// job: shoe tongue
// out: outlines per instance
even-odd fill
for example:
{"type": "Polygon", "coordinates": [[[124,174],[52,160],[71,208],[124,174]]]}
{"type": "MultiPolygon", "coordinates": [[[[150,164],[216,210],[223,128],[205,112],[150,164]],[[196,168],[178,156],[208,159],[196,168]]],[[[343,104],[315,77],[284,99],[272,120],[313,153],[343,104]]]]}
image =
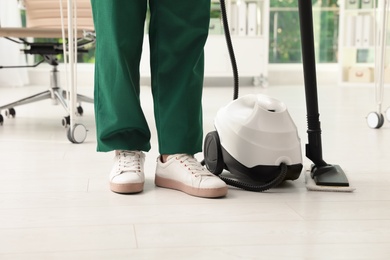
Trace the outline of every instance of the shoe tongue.
{"type": "Polygon", "coordinates": [[[168,161],[176,157],[178,155],[175,154],[173,155],[169,155],[166,160],[168,161]]]}
{"type": "Polygon", "coordinates": [[[192,158],[192,156],[187,154],[172,154],[174,155],[170,155],[167,157],[167,161],[169,161],[169,160],[174,158],[177,157],[177,158],[188,157],[192,158]]]}

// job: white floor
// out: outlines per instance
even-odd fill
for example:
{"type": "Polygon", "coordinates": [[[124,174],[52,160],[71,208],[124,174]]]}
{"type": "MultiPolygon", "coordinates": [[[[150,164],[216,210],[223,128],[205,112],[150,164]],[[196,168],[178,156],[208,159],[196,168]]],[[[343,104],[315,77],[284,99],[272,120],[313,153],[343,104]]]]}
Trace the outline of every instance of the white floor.
{"type": "MultiPolygon", "coordinates": [[[[146,156],[146,185],[143,193],[135,195],[119,195],[108,191],[107,177],[112,163],[113,153],[96,153],[95,131],[92,104],[84,104],[85,115],[79,120],[89,129],[87,138],[83,144],[71,144],[67,139],[65,130],[60,124],[65,112],[60,106],[52,106],[50,101],[17,107],[17,116],[13,119],[5,119],[4,125],[0,127],[0,259],[390,259],[390,125],[389,121],[379,130],[369,129],[366,124],[366,114],[376,109],[374,89],[330,86],[320,86],[319,93],[324,158],[328,163],[339,164],[348,175],[351,185],[357,189],[353,193],[315,192],[306,190],[303,173],[299,179],[263,193],[256,193],[230,188],[227,197],[220,199],[200,199],[175,191],[154,187],[154,169],[157,150],[150,92],[148,87],[142,87],[142,100],[153,132],[152,149],[146,156]]],[[[307,141],[306,128],[306,115],[303,86],[270,87],[266,89],[243,87],[240,95],[247,93],[266,93],[285,102],[298,128],[303,148],[307,141]]],[[[213,130],[213,119],[218,109],[232,100],[232,87],[222,87],[206,87],[204,91],[204,123],[205,133],[213,130]]],[[[25,87],[21,88],[0,88],[0,105],[45,88],[43,87],[25,87]]],[[[79,91],[92,96],[92,88],[84,88],[79,91]]],[[[385,105],[390,105],[390,97],[386,92],[385,105]]],[[[311,163],[305,158],[305,165],[311,163]]]]}

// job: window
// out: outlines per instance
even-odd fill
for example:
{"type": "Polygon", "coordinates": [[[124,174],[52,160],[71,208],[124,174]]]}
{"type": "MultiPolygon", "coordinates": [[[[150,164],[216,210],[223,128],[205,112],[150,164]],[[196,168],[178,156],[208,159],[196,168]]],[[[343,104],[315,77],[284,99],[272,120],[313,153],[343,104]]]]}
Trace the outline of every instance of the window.
{"type": "MultiPolygon", "coordinates": [[[[270,0],[270,13],[269,58],[269,63],[301,63],[301,45],[299,21],[298,4],[296,0],[270,0]]],[[[313,22],[315,42],[316,61],[320,63],[332,63],[337,62],[338,40],[339,8],[337,4],[337,0],[313,0],[313,22]]]]}

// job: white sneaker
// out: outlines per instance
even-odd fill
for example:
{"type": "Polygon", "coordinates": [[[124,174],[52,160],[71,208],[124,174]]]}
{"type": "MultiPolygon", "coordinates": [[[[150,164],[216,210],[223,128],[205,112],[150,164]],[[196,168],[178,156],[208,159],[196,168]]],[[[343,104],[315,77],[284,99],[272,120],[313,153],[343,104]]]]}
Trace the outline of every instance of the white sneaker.
{"type": "Polygon", "coordinates": [[[143,191],[144,181],[145,183],[144,170],[144,166],[145,156],[142,151],[127,151],[121,150],[116,152],[115,159],[114,157],[115,162],[109,176],[110,184],[110,188],[113,192],[122,193],[137,193],[143,191]]]}
{"type": "Polygon", "coordinates": [[[228,190],[226,183],[216,176],[211,173],[198,162],[193,156],[185,154],[169,155],[167,160],[164,164],[158,156],[157,161],[155,180],[155,184],[160,187],[178,190],[194,196],[210,198],[218,197],[222,197],[226,195],[228,190]]]}

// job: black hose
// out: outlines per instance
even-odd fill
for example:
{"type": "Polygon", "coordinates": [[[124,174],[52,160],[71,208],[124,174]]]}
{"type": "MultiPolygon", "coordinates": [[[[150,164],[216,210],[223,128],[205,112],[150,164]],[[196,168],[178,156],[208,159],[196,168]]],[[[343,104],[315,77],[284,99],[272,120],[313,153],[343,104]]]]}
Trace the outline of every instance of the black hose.
{"type": "Polygon", "coordinates": [[[268,190],[277,186],[282,183],[285,179],[287,172],[288,169],[286,164],[285,163],[281,163],[280,167],[281,169],[280,173],[275,179],[268,183],[266,183],[262,185],[255,185],[246,183],[229,178],[219,175],[220,179],[221,179],[227,184],[231,186],[243,189],[248,191],[261,192],[268,190]]]}
{"type": "Polygon", "coordinates": [[[233,48],[232,40],[231,39],[226,10],[226,7],[225,0],[220,0],[221,11],[222,15],[222,21],[224,29],[226,42],[227,44],[228,49],[231,63],[233,72],[234,82],[234,87],[233,100],[237,99],[239,94],[239,77],[238,72],[237,65],[233,48]]]}

